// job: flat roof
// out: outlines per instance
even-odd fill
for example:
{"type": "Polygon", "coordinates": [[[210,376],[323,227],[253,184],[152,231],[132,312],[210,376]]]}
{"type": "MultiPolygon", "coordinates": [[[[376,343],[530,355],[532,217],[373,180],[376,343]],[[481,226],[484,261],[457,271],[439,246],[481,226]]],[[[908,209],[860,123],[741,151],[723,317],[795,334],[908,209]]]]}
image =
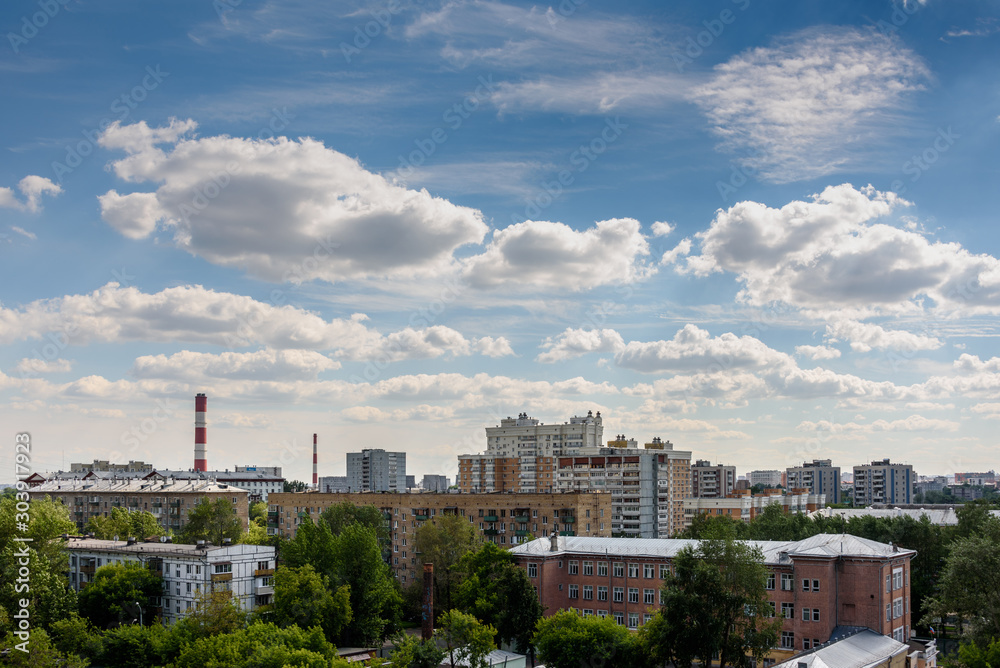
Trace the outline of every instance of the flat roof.
{"type": "Polygon", "coordinates": [[[248,545],[243,544],[223,545],[207,545],[202,548],[192,544],[165,542],[136,542],[131,545],[126,541],[105,540],[92,538],[70,537],[65,545],[71,550],[84,550],[108,552],[137,555],[172,556],[194,557],[222,551],[227,552],[232,552],[234,548],[241,548],[236,551],[240,553],[251,552],[267,552],[274,553],[274,548],[270,546],[248,545]],[[257,548],[248,550],[245,548],[257,548]]]}

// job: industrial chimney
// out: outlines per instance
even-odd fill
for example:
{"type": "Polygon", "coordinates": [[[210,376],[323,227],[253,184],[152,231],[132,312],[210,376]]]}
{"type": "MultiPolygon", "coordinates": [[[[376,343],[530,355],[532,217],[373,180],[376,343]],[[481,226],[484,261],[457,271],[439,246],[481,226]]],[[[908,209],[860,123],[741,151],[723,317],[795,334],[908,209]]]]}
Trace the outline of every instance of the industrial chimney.
{"type": "Polygon", "coordinates": [[[207,429],[206,425],[207,397],[204,393],[198,393],[195,398],[195,439],[194,472],[207,472],[207,467],[206,449],[207,443],[207,429]]]}
{"type": "Polygon", "coordinates": [[[318,471],[317,464],[318,466],[317,449],[317,434],[313,433],[313,457],[312,480],[312,485],[313,489],[318,491],[318,471]]]}

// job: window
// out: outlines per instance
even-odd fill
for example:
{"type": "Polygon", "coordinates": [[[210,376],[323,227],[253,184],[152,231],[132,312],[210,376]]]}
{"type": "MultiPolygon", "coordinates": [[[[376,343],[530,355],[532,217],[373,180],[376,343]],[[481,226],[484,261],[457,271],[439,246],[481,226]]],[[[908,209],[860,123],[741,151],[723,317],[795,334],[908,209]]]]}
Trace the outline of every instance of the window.
{"type": "Polygon", "coordinates": [[[584,609],[583,612],[583,617],[588,617],[593,616],[593,610],[591,609],[584,609]]]}
{"type": "Polygon", "coordinates": [[[598,575],[606,577],[608,574],[608,562],[598,562],[598,575]]]}
{"type": "Polygon", "coordinates": [[[776,611],[775,602],[771,601],[768,601],[769,608],[769,612],[768,617],[771,618],[775,617],[776,611]]]}
{"type": "Polygon", "coordinates": [[[192,592],[192,585],[190,582],[186,584],[186,592],[189,596],[192,592]]]}
{"type": "Polygon", "coordinates": [[[886,615],[886,621],[891,621],[892,617],[891,616],[891,604],[887,604],[885,609],[886,615]]]}
{"type": "Polygon", "coordinates": [[[812,591],[817,592],[821,591],[820,590],[820,581],[817,579],[813,579],[812,582],[812,591]]]}
{"type": "Polygon", "coordinates": [[[644,578],[649,579],[654,579],[654,568],[653,564],[644,564],[644,578]]]}
{"type": "Polygon", "coordinates": [[[189,575],[191,574],[192,570],[192,566],[189,564],[187,564],[186,567],[186,574],[189,575]]]}
{"type": "Polygon", "coordinates": [[[593,585],[583,585],[583,600],[593,600],[593,585]]]}
{"type": "Polygon", "coordinates": [[[803,608],[802,611],[802,621],[806,621],[806,622],[810,621],[811,617],[811,609],[807,608],[803,608]]]}
{"type": "Polygon", "coordinates": [[[579,586],[575,584],[570,584],[568,588],[568,598],[573,599],[579,598],[579,586]]]}
{"type": "Polygon", "coordinates": [[[628,588],[628,601],[631,603],[639,603],[639,588],[628,588]]]}
{"type": "Polygon", "coordinates": [[[903,615],[903,601],[902,597],[895,599],[892,604],[893,610],[893,619],[897,619],[903,615]]]}
{"type": "Polygon", "coordinates": [[[804,592],[810,591],[811,587],[811,583],[810,579],[802,579],[802,591],[806,591],[804,592]]]}
{"type": "Polygon", "coordinates": [[[786,591],[792,591],[793,585],[793,577],[789,574],[781,574],[781,590],[786,591]]]}
{"type": "Polygon", "coordinates": [[[790,632],[783,631],[781,635],[781,648],[786,649],[794,649],[794,633],[790,632]]]}
{"type": "Polygon", "coordinates": [[[613,587],[613,602],[624,602],[624,587],[613,587]]]}
{"type": "Polygon", "coordinates": [[[783,618],[792,619],[794,616],[794,604],[792,603],[783,602],[781,605],[783,618]]]}
{"type": "Polygon", "coordinates": [[[816,608],[812,610],[812,621],[815,622],[819,622],[820,620],[820,609],[816,608]]]}
{"type": "Polygon", "coordinates": [[[891,591],[891,576],[886,574],[885,579],[885,590],[887,593],[891,591]]]}
{"type": "Polygon", "coordinates": [[[537,578],[537,564],[532,563],[527,565],[527,573],[529,578],[537,578]]]}
{"type": "Polygon", "coordinates": [[[655,589],[644,589],[644,603],[650,605],[654,604],[655,598],[655,589]]]}
{"type": "Polygon", "coordinates": [[[811,647],[811,642],[809,638],[804,638],[803,641],[803,649],[808,651],[811,647]]]}
{"type": "Polygon", "coordinates": [[[669,565],[665,564],[661,564],[659,569],[660,573],[660,579],[667,579],[669,575],[669,565]]]}
{"type": "Polygon", "coordinates": [[[579,572],[579,562],[572,560],[568,562],[568,573],[571,575],[577,575],[579,572]]]}
{"type": "Polygon", "coordinates": [[[216,564],[214,567],[214,573],[218,574],[223,573],[232,573],[232,564],[216,564]]]}
{"type": "Polygon", "coordinates": [[[604,586],[599,586],[597,591],[598,599],[596,600],[603,601],[608,601],[608,587],[604,586]]]}
{"type": "Polygon", "coordinates": [[[586,576],[592,576],[594,571],[594,566],[593,562],[583,562],[583,574],[586,576]]]}
{"type": "Polygon", "coordinates": [[[624,625],[624,613],[620,612],[615,612],[614,615],[615,622],[620,626],[624,625]]]}
{"type": "Polygon", "coordinates": [[[638,627],[639,613],[629,613],[628,618],[628,628],[634,629],[638,627]]]}
{"type": "Polygon", "coordinates": [[[893,589],[899,589],[903,587],[903,570],[901,567],[893,570],[892,579],[893,577],[893,589]]]}
{"type": "Polygon", "coordinates": [[[615,563],[613,566],[613,576],[617,578],[624,577],[624,563],[615,563]]]}
{"type": "Polygon", "coordinates": [[[597,610],[597,616],[602,619],[607,617],[609,611],[605,610],[597,610]]]}
{"type": "Polygon", "coordinates": [[[628,577],[633,578],[639,578],[639,564],[628,564],[628,577]]]}
{"type": "Polygon", "coordinates": [[[768,573],[766,583],[766,590],[774,590],[775,586],[775,573],[768,573]]]}

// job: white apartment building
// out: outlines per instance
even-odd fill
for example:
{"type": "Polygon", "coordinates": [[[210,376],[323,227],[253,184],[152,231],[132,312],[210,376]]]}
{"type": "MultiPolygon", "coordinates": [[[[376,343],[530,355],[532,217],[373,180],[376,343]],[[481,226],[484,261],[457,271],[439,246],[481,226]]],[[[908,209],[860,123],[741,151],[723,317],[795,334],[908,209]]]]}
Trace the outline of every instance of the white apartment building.
{"type": "Polygon", "coordinates": [[[854,493],[853,506],[866,506],[874,504],[887,504],[892,505],[912,503],[913,484],[915,479],[911,465],[903,464],[893,464],[887,459],[853,467],[854,477],[853,489],[854,493]]]}
{"type": "Polygon", "coordinates": [[[347,481],[350,492],[407,492],[406,452],[391,452],[380,449],[365,449],[358,453],[347,453],[347,481]]]}
{"type": "Polygon", "coordinates": [[[814,460],[810,462],[804,462],[802,466],[786,468],[786,488],[806,488],[813,494],[823,494],[830,503],[838,504],[841,500],[841,468],[832,465],[832,460],[814,460]]]}
{"type": "Polygon", "coordinates": [[[163,596],[153,604],[165,625],[171,625],[194,608],[199,595],[209,592],[228,591],[246,613],[272,601],[275,563],[275,548],[270,546],[248,545],[193,545],[159,542],[114,541],[75,537],[69,537],[67,544],[70,556],[69,580],[72,588],[78,592],[92,581],[98,569],[111,564],[140,563],[163,577],[163,596]]]}
{"type": "Polygon", "coordinates": [[[767,488],[775,488],[782,484],[782,472],[779,470],[755,470],[748,473],[747,478],[751,488],[757,485],[761,485],[767,488]]]}

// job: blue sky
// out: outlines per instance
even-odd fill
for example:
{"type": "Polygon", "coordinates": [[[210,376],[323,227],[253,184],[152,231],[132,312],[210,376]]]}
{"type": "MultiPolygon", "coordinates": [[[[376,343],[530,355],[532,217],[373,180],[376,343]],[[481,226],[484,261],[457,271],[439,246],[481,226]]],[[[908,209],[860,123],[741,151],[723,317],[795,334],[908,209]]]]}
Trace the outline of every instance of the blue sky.
{"type": "MultiPolygon", "coordinates": [[[[1000,237],[995,226],[1000,130],[1000,7],[988,2],[787,2],[609,3],[569,0],[554,5],[493,2],[89,2],[10,2],[2,8],[0,174],[0,419],[9,433],[32,432],[34,470],[51,470],[73,461],[142,459],[163,467],[191,467],[194,393],[209,394],[209,466],[283,465],[288,477],[308,479],[310,435],[320,433],[322,476],[344,473],[344,453],[367,446],[406,450],[411,473],[456,473],[456,455],[484,449],[484,426],[523,411],[548,423],[600,409],[607,436],[662,437],[699,457],[735,464],[741,473],[823,456],[845,467],[883,456],[912,463],[921,475],[995,468],[995,428],[1000,417],[1000,359],[995,353],[1000,297],[1000,237]]],[[[0,455],[9,482],[13,445],[0,455]]]]}

